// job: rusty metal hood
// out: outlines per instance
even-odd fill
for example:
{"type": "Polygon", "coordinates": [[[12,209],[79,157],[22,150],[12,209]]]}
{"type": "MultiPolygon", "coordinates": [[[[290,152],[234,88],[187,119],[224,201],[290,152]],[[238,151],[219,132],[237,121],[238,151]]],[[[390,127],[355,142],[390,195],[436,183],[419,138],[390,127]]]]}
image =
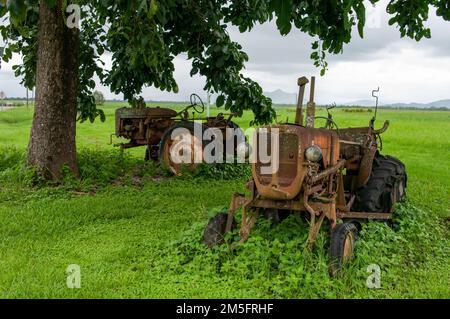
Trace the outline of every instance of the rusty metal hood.
{"type": "Polygon", "coordinates": [[[116,117],[124,119],[125,118],[146,118],[150,117],[155,118],[169,118],[177,116],[177,112],[171,109],[166,108],[154,107],[136,108],[124,107],[116,110],[116,117]]]}
{"type": "Polygon", "coordinates": [[[319,146],[323,154],[323,158],[320,164],[322,168],[327,168],[328,166],[336,164],[339,158],[339,145],[338,138],[336,133],[325,129],[307,128],[297,125],[286,124],[267,127],[263,127],[257,130],[253,140],[253,148],[255,151],[253,155],[253,177],[259,194],[264,197],[277,200],[294,199],[300,192],[307,173],[308,163],[304,157],[304,152],[309,146],[314,145],[319,146]],[[267,152],[263,151],[261,156],[260,147],[264,148],[267,144],[267,152]],[[264,153],[271,157],[268,163],[264,153]],[[276,159],[277,147],[278,149],[278,165],[276,159]]]}

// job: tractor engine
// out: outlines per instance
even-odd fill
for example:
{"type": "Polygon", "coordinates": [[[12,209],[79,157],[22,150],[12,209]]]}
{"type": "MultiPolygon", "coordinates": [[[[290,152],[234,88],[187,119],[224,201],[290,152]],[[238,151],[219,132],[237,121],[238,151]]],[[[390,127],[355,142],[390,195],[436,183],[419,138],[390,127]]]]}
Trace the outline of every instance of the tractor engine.
{"type": "Polygon", "coordinates": [[[289,125],[280,125],[259,129],[254,140],[254,146],[256,159],[253,165],[253,177],[258,193],[263,197],[274,200],[288,200],[293,199],[301,193],[303,184],[308,177],[316,176],[329,167],[336,165],[339,159],[339,139],[337,133],[324,129],[319,129],[288,124],[289,125]],[[266,156],[271,159],[267,164],[266,156]],[[267,148],[267,153],[262,149],[267,148]],[[279,142],[274,142],[277,138],[279,142]]]}
{"type": "MultiPolygon", "coordinates": [[[[314,96],[315,84],[315,78],[311,78],[310,98],[307,104],[305,126],[303,126],[303,113],[302,109],[305,87],[309,82],[307,78],[303,77],[298,79],[299,93],[295,123],[272,126],[260,129],[255,133],[254,144],[255,153],[253,163],[253,178],[258,194],[265,198],[272,200],[291,200],[296,199],[302,192],[305,196],[300,199],[307,201],[307,197],[316,191],[324,193],[323,185],[327,183],[327,178],[319,178],[321,174],[325,177],[331,176],[329,169],[336,168],[340,157],[340,143],[338,134],[334,130],[314,128],[315,110],[314,96]],[[270,157],[270,168],[266,166],[270,157]],[[267,155],[263,152],[264,146],[267,150],[267,155]],[[314,187],[317,182],[321,186],[314,187]]],[[[332,187],[327,187],[328,193],[332,193],[332,187]]],[[[307,202],[302,204],[308,206],[307,202]]]]}

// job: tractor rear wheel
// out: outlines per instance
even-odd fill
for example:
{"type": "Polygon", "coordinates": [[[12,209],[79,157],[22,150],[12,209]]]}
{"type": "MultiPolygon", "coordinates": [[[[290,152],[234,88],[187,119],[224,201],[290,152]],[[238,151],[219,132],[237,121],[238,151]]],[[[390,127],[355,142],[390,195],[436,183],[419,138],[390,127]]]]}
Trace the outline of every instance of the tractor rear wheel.
{"type": "MultiPolygon", "coordinates": [[[[219,213],[214,217],[210,219],[204,231],[203,238],[203,243],[208,246],[211,247],[224,242],[224,236],[228,218],[228,213],[219,213]]],[[[232,229],[236,226],[235,222],[233,219],[232,229]]]]}
{"type": "Polygon", "coordinates": [[[194,171],[203,160],[203,151],[205,144],[203,141],[203,135],[205,128],[202,124],[194,122],[184,121],[171,127],[165,132],[161,140],[159,148],[159,158],[160,162],[170,169],[171,172],[176,175],[181,175],[184,165],[190,172],[194,171]],[[201,136],[196,135],[201,134],[201,136]]]}
{"type": "Polygon", "coordinates": [[[397,159],[391,156],[385,156],[377,155],[374,160],[371,176],[366,185],[357,191],[355,202],[353,206],[353,211],[366,212],[372,212],[387,213],[391,212],[394,205],[399,202],[405,199],[406,191],[407,175],[405,169],[405,165],[397,159]]]}
{"type": "Polygon", "coordinates": [[[241,147],[245,146],[245,152],[244,157],[248,159],[249,153],[249,146],[246,135],[240,126],[232,121],[228,121],[228,128],[232,128],[234,130],[232,139],[227,138],[227,135],[224,136],[224,151],[225,149],[224,156],[224,161],[227,162],[231,158],[233,158],[233,162],[235,162],[239,154],[242,150],[241,147]],[[229,143],[233,148],[233,153],[227,153],[229,147],[229,143]]]}
{"type": "Polygon", "coordinates": [[[339,224],[331,231],[330,250],[330,263],[329,270],[331,275],[334,276],[338,274],[344,267],[347,264],[353,259],[354,255],[355,244],[357,239],[358,232],[356,226],[352,223],[345,223],[339,224]]]}

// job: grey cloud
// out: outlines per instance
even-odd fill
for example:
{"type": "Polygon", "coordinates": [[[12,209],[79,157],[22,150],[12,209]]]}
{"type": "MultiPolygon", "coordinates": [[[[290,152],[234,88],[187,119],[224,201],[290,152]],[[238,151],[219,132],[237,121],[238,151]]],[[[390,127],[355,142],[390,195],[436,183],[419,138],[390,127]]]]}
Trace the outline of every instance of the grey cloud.
{"type": "MultiPolygon", "coordinates": [[[[327,102],[335,99],[346,101],[367,98],[366,94],[374,85],[383,84],[386,98],[401,100],[414,99],[434,99],[440,93],[443,98],[447,98],[450,77],[449,70],[440,65],[449,65],[450,58],[450,22],[445,22],[432,14],[427,24],[431,27],[432,37],[419,42],[406,38],[400,38],[399,30],[387,24],[389,18],[382,8],[380,15],[380,28],[365,27],[364,40],[354,31],[351,43],[345,46],[342,54],[326,56],[329,63],[329,73],[321,79],[318,94],[327,102]],[[423,76],[434,79],[436,83],[432,86],[414,90],[411,97],[409,75],[419,73],[423,76]],[[420,54],[413,58],[399,55],[406,48],[411,48],[420,54]],[[396,65],[395,71],[391,71],[388,76],[385,75],[391,62],[396,65]],[[355,69],[348,69],[347,65],[354,62],[359,62],[355,69]]],[[[244,51],[248,53],[250,59],[246,65],[244,73],[260,83],[265,91],[280,89],[290,92],[296,92],[295,79],[300,75],[313,75],[318,73],[310,58],[312,38],[294,28],[289,35],[282,37],[273,22],[256,26],[252,31],[242,34],[234,27],[228,28],[231,38],[242,45],[244,51]]],[[[190,64],[183,55],[175,60],[175,76],[180,88],[179,94],[163,92],[153,88],[144,89],[143,95],[146,99],[163,100],[186,100],[192,91],[203,95],[204,78],[189,76],[190,64]]],[[[23,87],[18,87],[19,79],[14,79],[12,73],[6,73],[3,67],[0,73],[0,88],[6,88],[17,96],[24,96],[23,87]]],[[[106,88],[99,87],[110,98],[116,97],[106,88]]]]}
{"type": "MultiPolygon", "coordinates": [[[[0,70],[0,91],[3,91],[6,95],[8,97],[16,97],[25,96],[26,94],[26,89],[22,86],[20,84],[20,79],[15,77],[13,72],[0,70]]],[[[4,62],[2,62],[2,70],[3,68],[4,62]]]]}
{"type": "MultiPolygon", "coordinates": [[[[333,63],[344,61],[359,61],[379,59],[382,51],[387,49],[391,46],[407,45],[417,49],[432,51],[435,56],[448,56],[450,49],[450,22],[444,22],[431,11],[429,20],[426,24],[432,29],[432,39],[423,39],[419,42],[409,38],[401,38],[399,31],[393,26],[388,25],[389,16],[381,6],[379,27],[366,26],[362,40],[355,29],[352,35],[352,41],[344,46],[343,53],[335,55],[328,54],[327,61],[333,63]]],[[[257,25],[251,31],[242,34],[234,27],[229,28],[232,39],[242,44],[244,49],[250,56],[249,65],[263,71],[269,71],[275,64],[279,69],[289,69],[292,64],[305,66],[313,64],[310,59],[311,49],[311,44],[314,39],[308,35],[301,32],[297,29],[293,29],[287,36],[280,36],[274,22],[261,25],[257,25]]]]}

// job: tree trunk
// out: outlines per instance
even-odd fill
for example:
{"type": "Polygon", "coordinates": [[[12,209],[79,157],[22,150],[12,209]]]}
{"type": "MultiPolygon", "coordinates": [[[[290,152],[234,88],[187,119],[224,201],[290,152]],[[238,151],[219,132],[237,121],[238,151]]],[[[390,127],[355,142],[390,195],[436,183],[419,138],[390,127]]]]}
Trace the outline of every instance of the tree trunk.
{"type": "Polygon", "coordinates": [[[28,164],[35,167],[40,175],[50,179],[58,179],[61,174],[61,168],[66,165],[78,177],[76,150],[76,126],[77,102],[79,29],[75,28],[70,29],[66,26],[65,19],[61,5],[62,1],[58,0],[53,8],[49,7],[45,1],[40,1],[40,7],[38,31],[38,52],[36,76],[36,103],[28,150],[28,164]]]}

